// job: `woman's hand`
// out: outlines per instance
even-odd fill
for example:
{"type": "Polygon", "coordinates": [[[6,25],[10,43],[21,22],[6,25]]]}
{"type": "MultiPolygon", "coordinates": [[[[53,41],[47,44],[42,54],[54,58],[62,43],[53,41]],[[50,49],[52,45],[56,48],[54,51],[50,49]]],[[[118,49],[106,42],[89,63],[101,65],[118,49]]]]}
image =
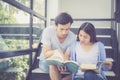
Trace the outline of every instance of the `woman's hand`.
{"type": "Polygon", "coordinates": [[[109,71],[112,67],[112,62],[105,62],[104,65],[104,67],[108,69],[109,71]]]}

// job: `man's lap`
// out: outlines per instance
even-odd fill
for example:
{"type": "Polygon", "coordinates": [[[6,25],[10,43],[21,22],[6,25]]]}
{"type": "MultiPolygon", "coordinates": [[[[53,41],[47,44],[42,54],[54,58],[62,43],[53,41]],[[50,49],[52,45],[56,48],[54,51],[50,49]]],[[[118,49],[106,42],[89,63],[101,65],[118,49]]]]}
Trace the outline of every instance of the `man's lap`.
{"type": "Polygon", "coordinates": [[[46,62],[45,60],[41,60],[39,63],[39,68],[43,70],[45,72],[49,72],[49,67],[46,62]]]}

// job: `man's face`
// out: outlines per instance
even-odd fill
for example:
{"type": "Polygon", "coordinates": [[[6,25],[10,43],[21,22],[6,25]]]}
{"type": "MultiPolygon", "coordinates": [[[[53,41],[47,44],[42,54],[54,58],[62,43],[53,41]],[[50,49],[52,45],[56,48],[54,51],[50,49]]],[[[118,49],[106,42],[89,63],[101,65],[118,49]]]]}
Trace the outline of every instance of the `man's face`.
{"type": "Polygon", "coordinates": [[[60,24],[56,25],[56,32],[59,39],[65,39],[66,38],[70,28],[71,24],[72,23],[68,23],[64,25],[60,24]]]}

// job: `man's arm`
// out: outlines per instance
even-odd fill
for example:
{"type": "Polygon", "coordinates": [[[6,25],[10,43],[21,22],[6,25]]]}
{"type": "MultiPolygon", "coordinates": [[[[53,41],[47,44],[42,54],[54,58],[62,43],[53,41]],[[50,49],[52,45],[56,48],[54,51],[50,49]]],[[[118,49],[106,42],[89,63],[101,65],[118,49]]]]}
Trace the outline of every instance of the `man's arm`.
{"type": "Polygon", "coordinates": [[[65,54],[64,56],[63,52],[59,49],[51,50],[51,47],[48,45],[43,45],[43,47],[42,47],[45,58],[48,58],[52,56],[56,53],[56,54],[60,54],[64,59],[65,54]]]}
{"type": "Polygon", "coordinates": [[[70,51],[67,50],[64,54],[64,60],[69,60],[70,58],[70,51]]]}
{"type": "Polygon", "coordinates": [[[50,57],[54,54],[54,50],[51,50],[51,47],[48,45],[43,45],[42,47],[44,55],[45,58],[49,58],[50,57]]]}

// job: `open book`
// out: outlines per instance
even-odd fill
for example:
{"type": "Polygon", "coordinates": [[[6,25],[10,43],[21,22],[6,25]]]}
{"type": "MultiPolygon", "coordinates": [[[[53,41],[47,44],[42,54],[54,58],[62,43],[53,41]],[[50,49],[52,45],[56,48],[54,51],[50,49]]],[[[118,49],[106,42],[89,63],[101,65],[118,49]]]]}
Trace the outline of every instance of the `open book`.
{"type": "Polygon", "coordinates": [[[53,65],[62,66],[66,66],[66,67],[68,71],[73,73],[77,72],[77,71],[79,67],[78,63],[74,61],[70,60],[66,61],[64,61],[63,57],[58,53],[59,54],[55,53],[53,56],[47,59],[46,58],[46,63],[49,65],[53,65]]]}
{"type": "Polygon", "coordinates": [[[81,71],[83,71],[83,72],[87,70],[92,70],[96,72],[97,73],[101,72],[98,70],[100,69],[98,69],[96,64],[81,64],[80,67],[81,71]]]}
{"type": "Polygon", "coordinates": [[[107,58],[106,61],[99,62],[96,64],[81,64],[80,67],[81,71],[92,70],[99,74],[103,65],[110,63],[108,62],[113,62],[113,59],[111,58],[107,58]],[[96,65],[100,64],[99,65],[99,66],[96,65]]]}

